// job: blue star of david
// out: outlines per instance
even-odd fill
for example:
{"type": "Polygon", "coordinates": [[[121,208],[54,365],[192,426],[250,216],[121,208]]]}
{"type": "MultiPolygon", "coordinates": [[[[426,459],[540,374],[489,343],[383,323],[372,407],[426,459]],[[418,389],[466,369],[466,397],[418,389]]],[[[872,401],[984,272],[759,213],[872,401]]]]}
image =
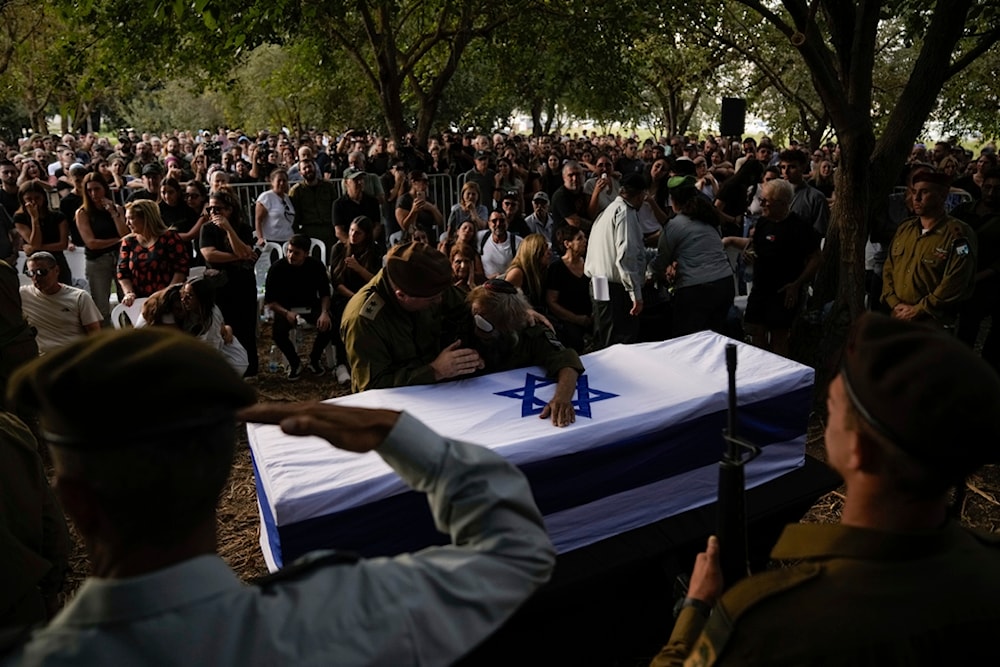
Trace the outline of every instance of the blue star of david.
{"type": "MultiPolygon", "coordinates": [[[[521,400],[522,418],[529,416],[541,414],[548,402],[535,396],[536,389],[557,383],[553,380],[527,373],[524,386],[501,392],[495,392],[495,395],[521,400]]],[[[588,376],[584,374],[578,378],[576,386],[576,397],[572,402],[578,416],[592,418],[591,403],[605,400],[619,396],[616,394],[590,388],[588,376]]]]}

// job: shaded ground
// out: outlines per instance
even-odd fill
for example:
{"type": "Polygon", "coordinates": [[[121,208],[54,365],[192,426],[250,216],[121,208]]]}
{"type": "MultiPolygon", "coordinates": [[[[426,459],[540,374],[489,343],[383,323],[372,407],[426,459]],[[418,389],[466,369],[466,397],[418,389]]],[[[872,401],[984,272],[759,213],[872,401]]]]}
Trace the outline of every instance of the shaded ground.
{"type": "MultiPolygon", "coordinates": [[[[267,573],[259,542],[259,526],[253,470],[245,430],[239,428],[240,443],[229,482],[222,495],[219,508],[218,536],[220,554],[243,579],[248,580],[267,573]]],[[[970,479],[963,503],[962,518],[967,525],[993,532],[1000,528],[1000,466],[988,466],[970,479]]],[[[263,401],[291,401],[324,399],[348,393],[346,387],[339,386],[331,372],[317,379],[305,370],[300,381],[293,383],[287,381],[283,373],[269,375],[265,370],[255,384],[263,401]]],[[[802,520],[809,522],[836,522],[839,518],[843,495],[843,488],[821,498],[802,520]]],[[[73,571],[65,596],[69,596],[79,585],[89,568],[81,543],[78,539],[72,560],[73,571]]],[[[814,415],[810,420],[807,453],[825,461],[822,438],[824,425],[820,416],[814,415]]],[[[263,361],[270,346],[269,326],[265,325],[259,345],[263,361]]]]}

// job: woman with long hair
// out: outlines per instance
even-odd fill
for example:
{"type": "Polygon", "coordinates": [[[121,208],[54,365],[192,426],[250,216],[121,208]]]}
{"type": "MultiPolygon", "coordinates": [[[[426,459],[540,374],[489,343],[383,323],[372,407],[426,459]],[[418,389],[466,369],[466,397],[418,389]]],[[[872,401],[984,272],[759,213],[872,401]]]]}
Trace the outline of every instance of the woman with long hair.
{"type": "Polygon", "coordinates": [[[460,195],[460,202],[453,206],[448,217],[446,234],[453,235],[461,224],[467,220],[472,220],[478,230],[483,230],[487,228],[486,218],[488,217],[488,208],[481,203],[481,195],[478,183],[468,181],[463,185],[460,195]]]}
{"type": "Polygon", "coordinates": [[[254,248],[251,228],[245,221],[238,201],[234,195],[226,190],[211,194],[207,211],[210,221],[203,225],[200,235],[200,252],[210,268],[219,270],[225,277],[217,291],[217,303],[227,323],[231,326],[236,337],[247,351],[248,365],[244,378],[255,378],[259,369],[256,339],[257,317],[257,292],[255,266],[260,251],[254,248]]]}
{"type": "Polygon", "coordinates": [[[834,186],[833,163],[825,159],[820,161],[817,169],[817,173],[809,180],[809,184],[822,192],[825,197],[829,200],[833,199],[834,191],[834,186]]]}
{"type": "Polygon", "coordinates": [[[76,225],[85,247],[85,271],[90,293],[106,322],[110,320],[110,297],[112,286],[115,281],[118,253],[123,236],[129,234],[122,208],[113,202],[109,186],[99,173],[89,173],[83,179],[83,205],[77,210],[75,218],[76,225]]]}
{"type": "Polygon", "coordinates": [[[565,248],[565,253],[548,267],[546,279],[546,302],[561,341],[578,352],[583,352],[585,345],[585,336],[593,331],[592,303],[590,296],[590,282],[584,271],[584,267],[588,241],[586,233],[581,228],[565,225],[556,230],[557,245],[565,248]]]}
{"type": "Polygon", "coordinates": [[[26,158],[22,160],[21,168],[21,172],[17,182],[19,186],[31,181],[37,181],[43,183],[47,183],[47,171],[38,160],[31,158],[26,158]]]}
{"type": "Polygon", "coordinates": [[[735,296],[734,270],[725,252],[720,233],[720,217],[717,210],[699,193],[694,176],[672,177],[669,182],[671,203],[675,216],[666,227],[659,243],[657,256],[653,263],[653,273],[663,275],[674,285],[673,300],[672,335],[676,337],[708,329],[725,334],[727,317],[735,296]]]}
{"type": "Polygon", "coordinates": [[[542,234],[535,233],[525,237],[518,248],[514,258],[509,266],[503,279],[518,288],[535,310],[542,313],[545,309],[546,303],[544,288],[546,275],[550,261],[551,255],[547,240],[542,234]]]}
{"type": "Polygon", "coordinates": [[[551,152],[546,156],[545,163],[540,167],[541,183],[541,189],[551,198],[555,191],[563,186],[562,171],[562,159],[557,152],[551,152]]]}
{"type": "Polygon", "coordinates": [[[150,200],[137,200],[126,205],[125,222],[132,233],[121,240],[117,269],[117,278],[124,295],[121,303],[130,307],[136,298],[144,298],[172,284],[178,284],[186,281],[190,259],[189,248],[176,231],[167,227],[161,217],[156,203],[150,200]]]}
{"type": "Polygon", "coordinates": [[[501,157],[497,162],[497,171],[495,177],[496,188],[493,197],[496,203],[496,207],[499,207],[503,197],[509,192],[517,192],[519,201],[523,201],[524,184],[522,180],[517,177],[513,169],[513,164],[511,160],[505,157],[501,157]]]}
{"type": "Polygon", "coordinates": [[[65,215],[60,210],[49,210],[49,189],[38,180],[29,180],[18,187],[18,198],[20,205],[14,215],[13,220],[16,230],[23,240],[25,255],[30,256],[37,251],[48,251],[55,257],[59,271],[59,282],[72,285],[72,275],[64,252],[69,246],[69,225],[65,215]]]}

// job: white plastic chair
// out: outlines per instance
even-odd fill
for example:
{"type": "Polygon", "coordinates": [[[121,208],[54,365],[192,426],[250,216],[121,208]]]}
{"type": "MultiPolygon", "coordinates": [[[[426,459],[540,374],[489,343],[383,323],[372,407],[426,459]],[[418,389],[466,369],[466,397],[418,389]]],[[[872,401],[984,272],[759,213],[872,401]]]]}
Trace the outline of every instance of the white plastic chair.
{"type": "Polygon", "coordinates": [[[142,312],[142,306],[146,300],[145,296],[144,298],[136,298],[131,306],[126,306],[119,302],[113,309],[111,313],[111,321],[115,329],[128,328],[133,328],[140,317],[142,312]]]}

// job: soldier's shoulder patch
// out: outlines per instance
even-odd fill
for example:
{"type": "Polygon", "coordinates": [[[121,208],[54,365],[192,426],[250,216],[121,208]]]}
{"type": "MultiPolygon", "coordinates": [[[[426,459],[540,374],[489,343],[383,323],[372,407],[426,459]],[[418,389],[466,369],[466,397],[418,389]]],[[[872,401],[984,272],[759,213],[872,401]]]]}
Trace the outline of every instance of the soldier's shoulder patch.
{"type": "Polygon", "coordinates": [[[964,237],[954,239],[952,248],[957,256],[964,256],[969,255],[971,251],[968,239],[964,237]]]}
{"type": "Polygon", "coordinates": [[[564,345],[558,338],[556,334],[552,329],[543,326],[544,335],[547,340],[552,347],[558,350],[566,349],[564,345]]]}
{"type": "Polygon", "coordinates": [[[361,310],[361,317],[370,320],[374,320],[385,305],[385,301],[377,293],[372,293],[366,300],[361,310]]]}

